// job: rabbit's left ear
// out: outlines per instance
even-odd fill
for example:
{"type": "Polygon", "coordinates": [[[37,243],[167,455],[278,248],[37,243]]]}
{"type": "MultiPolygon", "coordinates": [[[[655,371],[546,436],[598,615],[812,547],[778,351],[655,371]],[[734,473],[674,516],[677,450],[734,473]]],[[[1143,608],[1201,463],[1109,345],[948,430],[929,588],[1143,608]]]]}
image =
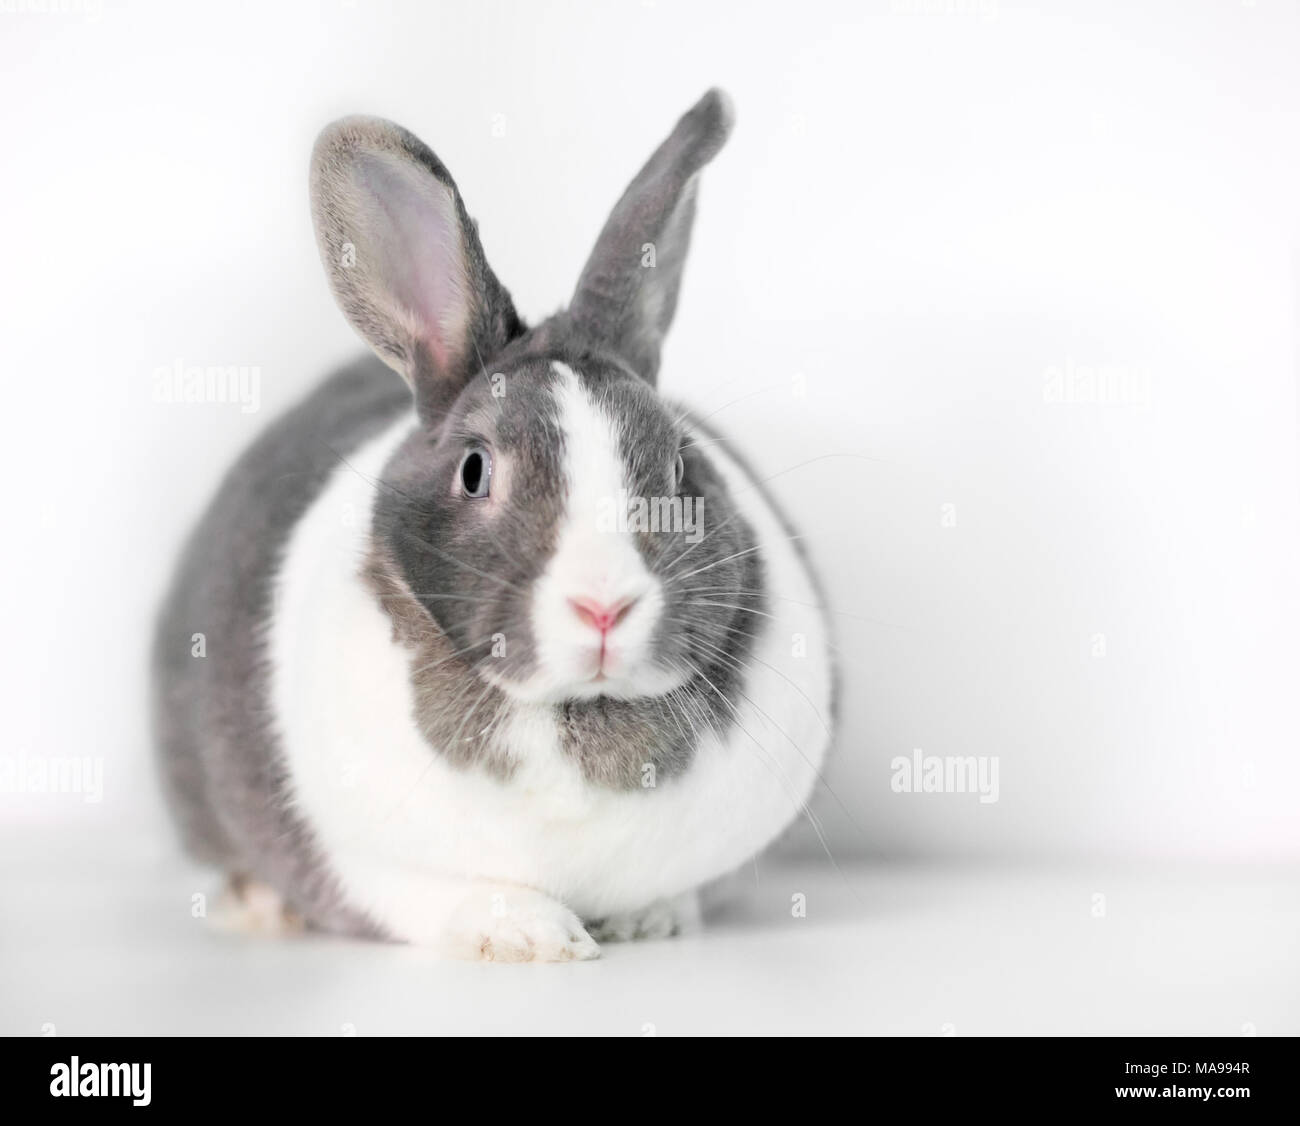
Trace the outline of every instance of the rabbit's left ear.
{"type": "Polygon", "coordinates": [[[729,135],[733,119],[730,101],[722,91],[713,88],[685,115],[629,186],[613,210],[582,273],[568,312],[578,333],[615,351],[651,384],[656,379],[662,342],[672,321],[691,234],[699,171],[717,154],[729,135]]]}
{"type": "Polygon", "coordinates": [[[509,296],[492,271],[451,175],[433,152],[408,131],[379,118],[347,118],[324,129],[315,146],[311,170],[312,210],[323,263],[337,302],[360,335],[411,385],[419,414],[425,421],[436,421],[465,384],[499,349],[524,330],[509,296]]]}

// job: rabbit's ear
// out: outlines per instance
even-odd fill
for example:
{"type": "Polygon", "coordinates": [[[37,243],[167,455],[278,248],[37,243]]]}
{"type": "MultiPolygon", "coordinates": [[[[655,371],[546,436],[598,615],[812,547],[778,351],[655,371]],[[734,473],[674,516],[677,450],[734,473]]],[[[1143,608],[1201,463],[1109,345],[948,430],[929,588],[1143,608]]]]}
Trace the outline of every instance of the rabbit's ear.
{"type": "Polygon", "coordinates": [[[333,293],[350,323],[380,356],[410,382],[421,417],[434,420],[479,367],[523,329],[510,298],[489,267],[453,179],[432,151],[406,130],[377,118],[346,118],[327,127],[316,141],[311,164],[312,210],[318,244],[333,293]]]}
{"type": "Polygon", "coordinates": [[[570,307],[571,320],[580,333],[611,348],[652,384],[657,376],[661,344],[673,318],[694,215],[698,172],[719,152],[733,125],[730,101],[722,91],[713,88],[685,115],[629,186],[613,210],[582,273],[570,307]]]}

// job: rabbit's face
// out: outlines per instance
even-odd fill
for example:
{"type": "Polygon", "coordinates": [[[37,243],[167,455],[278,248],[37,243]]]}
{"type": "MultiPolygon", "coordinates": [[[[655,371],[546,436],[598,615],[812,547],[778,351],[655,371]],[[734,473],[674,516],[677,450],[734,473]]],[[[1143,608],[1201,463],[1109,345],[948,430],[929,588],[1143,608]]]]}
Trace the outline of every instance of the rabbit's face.
{"type": "MultiPolygon", "coordinates": [[[[689,681],[723,699],[717,685],[736,675],[762,612],[762,574],[755,544],[705,446],[654,390],[662,343],[674,316],[693,221],[699,172],[720,149],[731,127],[730,103],[715,89],[686,113],[615,204],[566,309],[530,331],[492,270],[454,181],[438,157],[411,133],[378,119],[348,118],[323,131],[312,158],[312,205],[321,256],[337,300],[353,326],[410,385],[422,425],[387,467],[374,531],[408,588],[455,647],[446,658],[469,661],[487,685],[522,699],[555,701],[663,696],[689,681]]],[[[443,710],[475,706],[434,695],[443,710]]]]}
{"type": "Polygon", "coordinates": [[[466,386],[437,430],[422,428],[406,442],[387,471],[376,531],[412,593],[451,641],[453,650],[487,682],[520,699],[555,702],[606,697],[629,699],[666,694],[692,679],[727,666],[739,637],[755,631],[762,604],[762,573],[756,545],[710,455],[677,411],[620,363],[588,355],[569,361],[528,355],[466,386]]]}

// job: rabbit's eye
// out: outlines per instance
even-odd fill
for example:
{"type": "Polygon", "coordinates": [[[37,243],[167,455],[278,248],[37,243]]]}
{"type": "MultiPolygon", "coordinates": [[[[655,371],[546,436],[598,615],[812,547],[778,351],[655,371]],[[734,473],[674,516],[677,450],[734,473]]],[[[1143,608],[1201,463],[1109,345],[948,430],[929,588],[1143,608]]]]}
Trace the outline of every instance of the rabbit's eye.
{"type": "Polygon", "coordinates": [[[489,495],[492,466],[491,457],[487,450],[479,446],[469,449],[459,466],[459,480],[465,495],[471,498],[483,498],[489,495]]]}
{"type": "Polygon", "coordinates": [[[684,477],[684,461],[682,455],[679,453],[676,458],[674,468],[674,483],[675,487],[680,487],[684,477]]]}

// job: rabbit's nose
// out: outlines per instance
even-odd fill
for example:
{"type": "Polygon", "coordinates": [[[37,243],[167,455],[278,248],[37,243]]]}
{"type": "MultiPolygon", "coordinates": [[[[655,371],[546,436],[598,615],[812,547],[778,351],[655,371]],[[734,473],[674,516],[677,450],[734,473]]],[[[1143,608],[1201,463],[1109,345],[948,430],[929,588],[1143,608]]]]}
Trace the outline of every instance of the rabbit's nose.
{"type": "Polygon", "coordinates": [[[581,621],[604,634],[619,624],[638,601],[637,597],[627,598],[611,604],[602,603],[596,600],[584,597],[576,598],[570,597],[568,601],[571,608],[581,621]]]}

